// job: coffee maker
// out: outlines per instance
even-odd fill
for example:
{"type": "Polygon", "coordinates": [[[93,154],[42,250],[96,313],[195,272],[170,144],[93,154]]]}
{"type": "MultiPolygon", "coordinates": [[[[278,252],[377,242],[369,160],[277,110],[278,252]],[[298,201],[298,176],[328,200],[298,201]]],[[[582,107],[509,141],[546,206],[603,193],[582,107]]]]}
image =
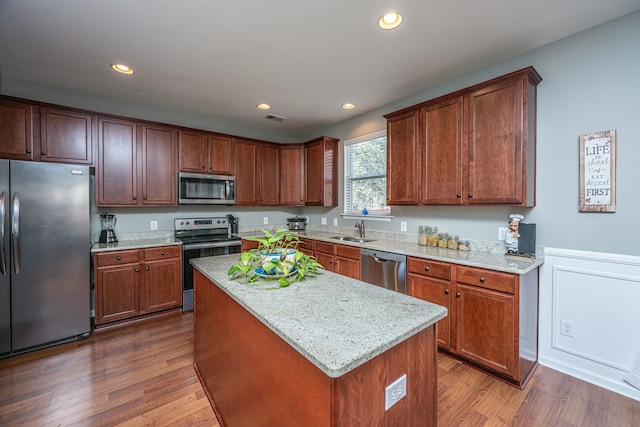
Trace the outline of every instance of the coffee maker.
{"type": "Polygon", "coordinates": [[[118,241],[116,237],[115,232],[116,218],[114,214],[103,213],[105,214],[100,214],[101,224],[102,228],[99,241],[101,243],[115,243],[118,241]]]}

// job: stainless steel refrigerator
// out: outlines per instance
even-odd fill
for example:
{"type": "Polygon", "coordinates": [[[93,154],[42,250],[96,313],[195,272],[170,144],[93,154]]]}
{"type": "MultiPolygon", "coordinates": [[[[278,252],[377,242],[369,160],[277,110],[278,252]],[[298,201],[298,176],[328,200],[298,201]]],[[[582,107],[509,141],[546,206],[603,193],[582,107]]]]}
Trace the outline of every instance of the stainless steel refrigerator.
{"type": "Polygon", "coordinates": [[[89,168],[85,166],[32,162],[0,160],[0,299],[0,357],[86,336],[90,333],[90,224],[89,168]]]}

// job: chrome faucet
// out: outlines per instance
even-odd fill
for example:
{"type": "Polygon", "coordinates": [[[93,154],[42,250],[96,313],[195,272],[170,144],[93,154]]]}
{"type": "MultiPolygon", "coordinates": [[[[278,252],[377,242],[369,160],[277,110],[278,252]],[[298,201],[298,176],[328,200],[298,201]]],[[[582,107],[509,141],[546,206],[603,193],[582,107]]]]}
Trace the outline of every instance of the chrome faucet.
{"type": "Polygon", "coordinates": [[[355,226],[359,231],[360,237],[361,238],[365,238],[365,226],[364,221],[363,219],[360,223],[356,223],[355,226]]]}

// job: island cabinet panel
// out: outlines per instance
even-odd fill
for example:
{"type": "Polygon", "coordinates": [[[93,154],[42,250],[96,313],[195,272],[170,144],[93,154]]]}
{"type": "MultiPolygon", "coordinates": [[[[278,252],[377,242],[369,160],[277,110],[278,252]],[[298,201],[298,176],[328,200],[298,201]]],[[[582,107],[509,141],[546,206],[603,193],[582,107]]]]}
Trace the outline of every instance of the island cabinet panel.
{"type": "Polygon", "coordinates": [[[98,252],[94,254],[95,300],[95,324],[97,329],[137,320],[170,310],[180,310],[182,303],[182,252],[180,246],[171,246],[141,249],[98,252]]]}
{"type": "Polygon", "coordinates": [[[408,262],[408,294],[447,307],[450,315],[438,322],[438,345],[441,350],[481,368],[518,387],[524,387],[537,363],[537,344],[538,268],[521,275],[409,257],[408,262]]]}
{"type": "Polygon", "coordinates": [[[338,206],[338,179],[337,175],[338,159],[338,139],[327,137],[321,137],[305,143],[305,205],[312,206],[338,206]]]}
{"type": "Polygon", "coordinates": [[[419,149],[418,130],[419,116],[418,111],[413,111],[387,119],[387,205],[418,205],[419,180],[419,149]]]}
{"type": "Polygon", "coordinates": [[[215,412],[221,426],[305,427],[436,426],[436,405],[437,375],[435,334],[432,326],[337,378],[329,377],[322,371],[197,270],[195,270],[194,357],[196,371],[215,412]],[[384,387],[403,375],[407,374],[407,396],[386,412],[384,408],[384,387]]]}
{"type": "Polygon", "coordinates": [[[33,160],[34,156],[33,120],[33,108],[30,104],[0,99],[0,137],[0,158],[18,160],[33,160]]]}
{"type": "Polygon", "coordinates": [[[41,108],[40,113],[40,161],[93,165],[92,125],[94,119],[90,114],[50,108],[41,108]]]}
{"type": "Polygon", "coordinates": [[[304,175],[305,171],[304,162],[304,145],[300,144],[284,144],[279,147],[280,153],[280,204],[287,206],[304,206],[304,175]]]}

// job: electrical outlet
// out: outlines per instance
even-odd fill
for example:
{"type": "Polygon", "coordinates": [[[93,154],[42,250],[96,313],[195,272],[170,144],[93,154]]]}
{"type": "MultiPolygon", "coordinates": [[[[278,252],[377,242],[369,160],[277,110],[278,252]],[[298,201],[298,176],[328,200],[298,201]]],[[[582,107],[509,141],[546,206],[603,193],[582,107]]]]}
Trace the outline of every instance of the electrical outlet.
{"type": "Polygon", "coordinates": [[[321,220],[321,224],[323,225],[327,225],[327,219],[326,217],[322,217],[321,220]]]}
{"type": "Polygon", "coordinates": [[[401,221],[400,224],[401,232],[406,232],[407,230],[407,222],[405,221],[401,221]]]}
{"type": "Polygon", "coordinates": [[[561,318],[560,324],[561,328],[560,333],[563,335],[573,338],[575,337],[574,332],[574,322],[562,319],[561,318]]]}
{"type": "Polygon", "coordinates": [[[150,221],[150,230],[157,230],[158,228],[158,221],[150,221]]]}
{"type": "Polygon", "coordinates": [[[333,226],[338,226],[338,218],[333,218],[333,226]]]}
{"type": "Polygon", "coordinates": [[[387,411],[393,406],[400,400],[406,396],[407,392],[407,384],[406,386],[407,375],[405,374],[399,378],[385,388],[385,411],[387,411]]]}
{"type": "Polygon", "coordinates": [[[498,227],[498,240],[503,241],[507,240],[506,239],[506,235],[508,228],[506,227],[498,227]]]}
{"type": "Polygon", "coordinates": [[[263,224],[269,224],[269,218],[267,217],[263,217],[263,224]]]}

